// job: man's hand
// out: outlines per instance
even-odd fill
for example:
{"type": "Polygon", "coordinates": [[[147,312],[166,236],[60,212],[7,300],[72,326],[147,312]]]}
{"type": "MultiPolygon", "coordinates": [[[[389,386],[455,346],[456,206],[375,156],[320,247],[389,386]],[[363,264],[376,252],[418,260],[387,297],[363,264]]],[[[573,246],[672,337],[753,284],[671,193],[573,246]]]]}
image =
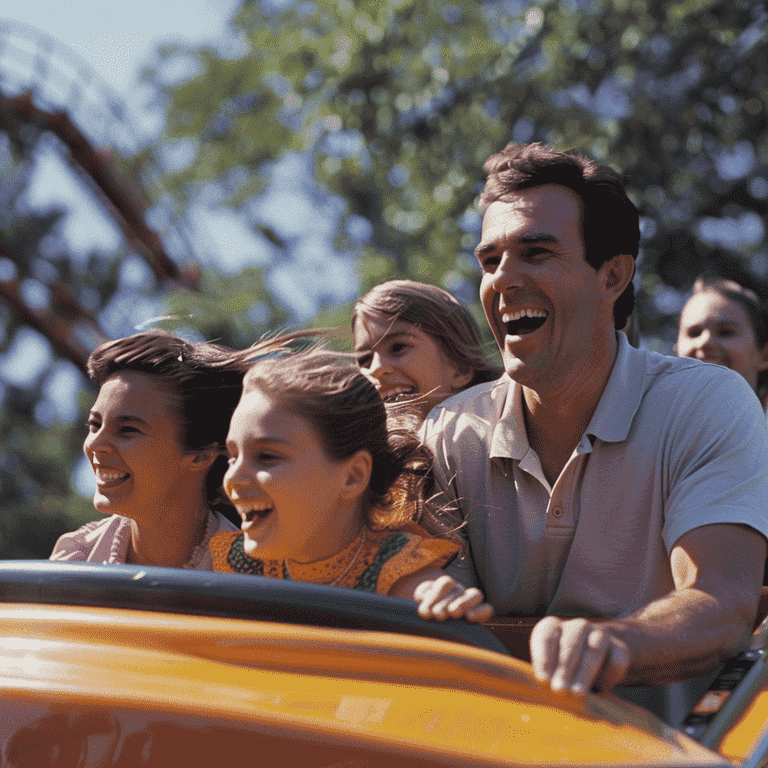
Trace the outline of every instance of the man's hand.
{"type": "Polygon", "coordinates": [[[442,621],[448,618],[465,618],[470,621],[482,623],[491,618],[494,613],[493,607],[484,601],[484,595],[479,589],[472,587],[468,589],[447,574],[441,574],[437,578],[423,581],[416,587],[413,593],[413,599],[419,603],[418,612],[422,618],[442,621]]]}
{"type": "Polygon", "coordinates": [[[531,659],[535,675],[540,680],[549,682],[552,690],[567,690],[576,694],[584,694],[592,690],[607,692],[623,680],[630,666],[630,652],[627,644],[611,633],[609,629],[582,618],[563,619],[549,615],[536,624],[530,638],[531,659]]]}
{"type": "Polygon", "coordinates": [[[760,532],[745,525],[711,524],[694,529],[681,536],[672,548],[669,560],[675,589],[626,617],[606,620],[544,618],[534,628],[530,642],[532,664],[537,678],[550,683],[552,689],[584,694],[590,690],[609,691],[616,685],[659,685],[699,677],[748,647],[759,598],[766,555],[766,540],[760,532]]]}

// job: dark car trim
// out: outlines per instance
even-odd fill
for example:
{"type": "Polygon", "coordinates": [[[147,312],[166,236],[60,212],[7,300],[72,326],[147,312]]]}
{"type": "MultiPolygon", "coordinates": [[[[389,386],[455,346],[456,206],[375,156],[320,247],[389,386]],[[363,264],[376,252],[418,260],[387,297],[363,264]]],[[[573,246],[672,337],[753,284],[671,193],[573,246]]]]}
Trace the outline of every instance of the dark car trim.
{"type": "Polygon", "coordinates": [[[0,601],[6,602],[119,608],[203,616],[270,621],[321,627],[393,632],[463,643],[508,655],[506,647],[486,628],[462,620],[426,621],[418,617],[415,603],[408,600],[330,586],[265,578],[259,576],[130,565],[106,565],[76,562],[26,561],[0,561],[0,601]]]}

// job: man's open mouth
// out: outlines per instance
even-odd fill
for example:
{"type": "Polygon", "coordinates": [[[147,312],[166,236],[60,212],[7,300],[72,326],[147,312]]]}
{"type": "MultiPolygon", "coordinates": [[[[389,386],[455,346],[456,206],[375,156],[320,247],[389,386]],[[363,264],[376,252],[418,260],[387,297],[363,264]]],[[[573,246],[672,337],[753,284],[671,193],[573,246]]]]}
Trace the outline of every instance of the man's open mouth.
{"type": "Polygon", "coordinates": [[[506,320],[504,324],[507,335],[517,336],[529,334],[535,331],[543,325],[547,318],[548,314],[545,310],[533,309],[526,309],[511,313],[505,314],[506,320]]]}
{"type": "Polygon", "coordinates": [[[94,475],[99,486],[106,487],[111,487],[119,484],[128,478],[130,474],[99,467],[94,467],[94,475]]]}

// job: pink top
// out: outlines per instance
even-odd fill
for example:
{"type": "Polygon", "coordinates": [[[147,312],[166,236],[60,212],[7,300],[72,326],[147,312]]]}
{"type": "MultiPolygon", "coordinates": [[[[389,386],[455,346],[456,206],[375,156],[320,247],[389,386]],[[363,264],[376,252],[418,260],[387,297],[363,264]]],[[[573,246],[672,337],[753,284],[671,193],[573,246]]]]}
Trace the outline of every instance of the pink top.
{"type": "MultiPolygon", "coordinates": [[[[61,561],[80,561],[110,564],[126,564],[131,535],[130,518],[113,515],[104,519],[91,522],[72,532],[63,535],[59,538],[49,559],[61,561]]],[[[199,570],[213,570],[212,556],[209,546],[212,536],[218,532],[238,530],[233,524],[219,513],[212,510],[208,517],[205,533],[201,542],[194,549],[190,558],[182,567],[186,569],[199,570]]]]}

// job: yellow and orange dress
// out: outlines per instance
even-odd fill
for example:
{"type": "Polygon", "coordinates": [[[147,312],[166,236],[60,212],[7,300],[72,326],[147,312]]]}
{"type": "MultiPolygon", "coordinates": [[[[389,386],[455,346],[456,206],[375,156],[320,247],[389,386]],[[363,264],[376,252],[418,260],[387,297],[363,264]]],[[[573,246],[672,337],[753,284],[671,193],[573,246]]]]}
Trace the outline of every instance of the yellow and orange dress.
{"type": "Polygon", "coordinates": [[[250,557],[243,550],[243,532],[229,531],[219,533],[211,539],[210,545],[215,572],[243,573],[273,578],[332,585],[387,595],[398,580],[426,568],[441,568],[455,556],[461,547],[451,540],[432,537],[413,523],[405,530],[373,530],[364,527],[357,538],[341,551],[330,558],[309,563],[302,563],[290,560],[264,560],[250,557]]]}

